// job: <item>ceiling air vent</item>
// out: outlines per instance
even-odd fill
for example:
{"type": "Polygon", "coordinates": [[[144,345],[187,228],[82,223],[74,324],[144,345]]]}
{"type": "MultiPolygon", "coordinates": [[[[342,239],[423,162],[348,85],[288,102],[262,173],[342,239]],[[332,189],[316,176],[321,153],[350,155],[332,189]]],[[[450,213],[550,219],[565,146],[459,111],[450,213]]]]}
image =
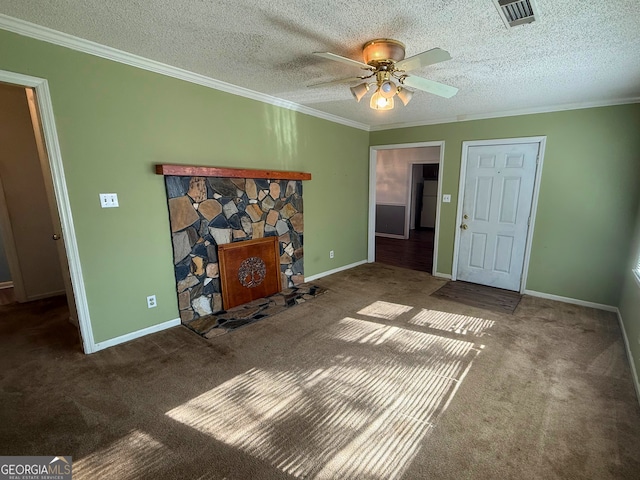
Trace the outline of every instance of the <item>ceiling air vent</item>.
{"type": "Polygon", "coordinates": [[[507,28],[511,28],[516,26],[534,22],[536,19],[534,8],[535,4],[534,0],[492,0],[498,10],[507,28]]]}

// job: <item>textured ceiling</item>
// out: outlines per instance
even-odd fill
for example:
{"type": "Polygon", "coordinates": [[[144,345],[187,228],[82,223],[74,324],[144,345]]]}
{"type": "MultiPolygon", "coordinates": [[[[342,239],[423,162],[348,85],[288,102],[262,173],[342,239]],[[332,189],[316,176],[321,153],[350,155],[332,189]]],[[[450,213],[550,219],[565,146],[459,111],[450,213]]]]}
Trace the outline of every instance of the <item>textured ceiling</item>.
{"type": "Polygon", "coordinates": [[[298,0],[220,0],[79,0],[33,1],[0,0],[0,13],[259,92],[377,128],[397,124],[415,124],[494,116],[522,111],[539,111],[640,100],[640,4],[635,0],[537,0],[539,19],[534,23],[507,30],[491,0],[402,0],[390,1],[298,0]],[[394,111],[372,111],[365,100],[356,104],[346,84],[308,89],[308,85],[360,74],[359,69],[313,56],[313,51],[328,51],[361,61],[361,44],[379,37],[395,38],[407,44],[407,57],[438,46],[450,52],[452,60],[410,72],[460,88],[458,94],[449,100],[418,91],[407,108],[398,103],[394,111]]]}

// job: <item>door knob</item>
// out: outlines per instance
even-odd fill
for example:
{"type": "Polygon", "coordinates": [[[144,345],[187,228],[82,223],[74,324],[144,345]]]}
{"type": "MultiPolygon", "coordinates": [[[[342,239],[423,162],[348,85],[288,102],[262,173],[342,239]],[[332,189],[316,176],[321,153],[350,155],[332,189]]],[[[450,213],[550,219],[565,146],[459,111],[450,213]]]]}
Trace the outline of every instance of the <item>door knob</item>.
{"type": "Polygon", "coordinates": [[[468,229],[468,225],[466,224],[462,224],[460,227],[461,229],[466,230],[468,229]]]}
{"type": "Polygon", "coordinates": [[[53,234],[52,237],[52,239],[57,241],[58,240],[62,237],[58,234],[53,234]]]}
{"type": "Polygon", "coordinates": [[[464,214],[463,217],[465,220],[469,218],[467,214],[464,214]]]}

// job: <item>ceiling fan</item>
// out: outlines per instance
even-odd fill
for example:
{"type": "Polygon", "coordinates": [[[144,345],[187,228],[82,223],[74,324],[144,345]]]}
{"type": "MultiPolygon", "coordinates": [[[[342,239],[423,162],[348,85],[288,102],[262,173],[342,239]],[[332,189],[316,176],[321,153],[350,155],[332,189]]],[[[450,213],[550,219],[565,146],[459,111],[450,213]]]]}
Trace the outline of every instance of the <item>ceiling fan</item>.
{"type": "Polygon", "coordinates": [[[446,98],[450,98],[458,92],[457,88],[414,75],[410,75],[405,72],[451,59],[450,53],[437,47],[405,59],[405,45],[397,40],[389,39],[376,39],[363,44],[363,62],[358,61],[328,52],[314,52],[314,54],[324,58],[367,70],[369,74],[313,85],[312,87],[324,86],[332,84],[346,83],[358,78],[366,81],[350,88],[352,93],[358,102],[364,97],[371,87],[375,84],[376,88],[370,102],[370,108],[378,110],[389,110],[394,108],[394,97],[397,96],[406,107],[414,93],[404,87],[410,87],[437,95],[446,98]]]}

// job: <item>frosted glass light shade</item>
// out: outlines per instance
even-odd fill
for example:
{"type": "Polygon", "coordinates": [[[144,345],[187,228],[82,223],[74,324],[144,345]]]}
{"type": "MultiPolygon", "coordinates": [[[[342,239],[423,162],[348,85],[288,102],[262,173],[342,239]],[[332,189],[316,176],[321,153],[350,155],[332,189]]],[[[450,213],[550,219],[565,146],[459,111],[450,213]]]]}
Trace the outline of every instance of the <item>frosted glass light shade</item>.
{"type": "Polygon", "coordinates": [[[397,62],[404,59],[405,53],[405,46],[403,43],[396,40],[388,39],[377,39],[366,43],[363,47],[363,55],[364,63],[371,64],[377,62],[390,60],[394,62],[397,62]]]}
{"type": "Polygon", "coordinates": [[[407,105],[412,98],[413,94],[413,92],[409,90],[404,89],[403,87],[399,87],[397,90],[397,95],[404,105],[405,106],[407,105]]]}
{"type": "Polygon", "coordinates": [[[366,82],[352,87],[350,87],[351,92],[356,100],[359,102],[369,90],[369,86],[366,82]]]}
{"type": "Polygon", "coordinates": [[[387,80],[382,83],[379,88],[380,93],[383,97],[387,98],[391,98],[392,97],[396,94],[397,88],[395,84],[391,81],[387,80]]]}
{"type": "Polygon", "coordinates": [[[387,98],[381,95],[379,88],[371,98],[370,104],[370,108],[377,110],[390,110],[394,108],[394,101],[393,97],[387,98]]]}

